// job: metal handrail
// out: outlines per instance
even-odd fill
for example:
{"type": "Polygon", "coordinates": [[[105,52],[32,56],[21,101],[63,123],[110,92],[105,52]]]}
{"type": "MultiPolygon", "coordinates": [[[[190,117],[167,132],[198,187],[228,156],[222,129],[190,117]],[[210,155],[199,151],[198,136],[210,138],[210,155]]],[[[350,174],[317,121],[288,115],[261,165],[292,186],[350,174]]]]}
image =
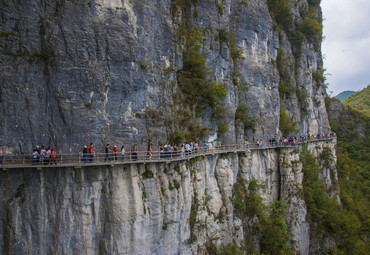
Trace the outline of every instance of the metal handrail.
{"type": "Polygon", "coordinates": [[[268,142],[261,145],[256,143],[252,143],[247,145],[241,144],[225,145],[221,145],[209,147],[200,147],[197,149],[193,148],[192,150],[183,152],[179,149],[176,151],[153,151],[152,156],[146,151],[139,151],[135,152],[129,151],[125,152],[123,157],[121,151],[117,151],[117,154],[110,152],[108,154],[104,153],[94,153],[93,155],[81,153],[57,154],[55,159],[41,157],[36,159],[35,160],[31,154],[15,155],[3,155],[2,163],[0,166],[5,170],[9,168],[15,168],[34,167],[38,168],[53,167],[69,167],[67,166],[76,167],[111,164],[143,163],[152,162],[165,162],[185,160],[201,156],[211,155],[223,153],[247,151],[247,150],[270,149],[291,147],[295,148],[302,143],[309,142],[327,141],[336,138],[332,136],[318,139],[309,139],[297,141],[296,144],[289,144],[278,141],[274,142],[268,142]]]}

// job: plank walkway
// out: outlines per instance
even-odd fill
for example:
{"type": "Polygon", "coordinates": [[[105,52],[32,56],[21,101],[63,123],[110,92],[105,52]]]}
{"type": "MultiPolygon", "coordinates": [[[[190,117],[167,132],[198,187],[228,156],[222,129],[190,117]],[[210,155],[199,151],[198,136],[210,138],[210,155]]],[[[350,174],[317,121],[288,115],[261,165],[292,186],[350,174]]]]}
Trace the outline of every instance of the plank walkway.
{"type": "Polygon", "coordinates": [[[110,166],[126,164],[140,164],[165,162],[166,163],[187,160],[198,157],[203,156],[219,154],[244,152],[250,150],[259,150],[283,148],[297,148],[303,143],[314,143],[322,141],[330,142],[337,137],[333,137],[327,138],[301,141],[293,145],[282,145],[278,143],[267,143],[262,146],[255,144],[249,144],[247,149],[243,144],[217,146],[212,148],[202,147],[187,153],[182,153],[181,151],[173,152],[166,152],[154,151],[151,158],[146,151],[138,151],[137,154],[130,152],[125,153],[124,159],[122,159],[121,153],[119,150],[116,156],[110,152],[108,159],[106,153],[101,153],[95,154],[95,158],[88,155],[84,157],[82,153],[68,154],[59,154],[54,162],[39,159],[36,161],[32,159],[32,155],[5,155],[1,164],[0,167],[5,171],[9,169],[24,168],[36,168],[40,170],[44,168],[67,167],[79,168],[89,166],[110,166]]]}

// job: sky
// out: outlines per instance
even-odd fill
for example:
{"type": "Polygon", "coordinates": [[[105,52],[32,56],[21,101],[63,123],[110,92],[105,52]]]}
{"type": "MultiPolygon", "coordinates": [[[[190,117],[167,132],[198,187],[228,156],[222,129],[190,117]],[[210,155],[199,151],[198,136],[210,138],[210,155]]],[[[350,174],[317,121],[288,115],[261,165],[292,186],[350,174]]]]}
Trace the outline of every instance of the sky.
{"type": "Polygon", "coordinates": [[[324,40],[322,46],[322,50],[324,58],[324,68],[326,68],[326,74],[328,86],[327,90],[330,96],[334,96],[345,90],[349,90],[358,91],[366,87],[370,82],[370,0],[322,0],[321,5],[324,19],[323,23],[324,27],[324,40]]]}

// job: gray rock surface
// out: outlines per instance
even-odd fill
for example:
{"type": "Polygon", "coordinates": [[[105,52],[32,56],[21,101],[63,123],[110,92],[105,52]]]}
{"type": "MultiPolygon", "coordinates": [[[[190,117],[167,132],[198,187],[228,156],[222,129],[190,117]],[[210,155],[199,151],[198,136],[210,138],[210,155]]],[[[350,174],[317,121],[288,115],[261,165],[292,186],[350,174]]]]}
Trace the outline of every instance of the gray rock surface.
{"type": "MultiPolygon", "coordinates": [[[[209,240],[218,245],[235,242],[242,245],[246,233],[242,230],[246,223],[235,215],[234,206],[230,199],[233,195],[233,187],[239,174],[247,180],[256,180],[265,186],[265,190],[261,193],[264,203],[268,205],[278,198],[288,206],[287,221],[296,254],[308,254],[310,250],[315,248],[312,243],[310,248],[310,229],[306,219],[306,210],[304,201],[299,193],[302,186],[302,169],[297,152],[290,148],[258,150],[240,153],[216,154],[195,160],[166,163],[133,164],[109,166],[73,168],[50,168],[39,171],[34,169],[15,169],[1,172],[0,185],[0,254],[171,254],[205,254],[209,240]],[[149,178],[148,172],[152,172],[154,177],[149,178]]],[[[334,148],[335,143],[317,142],[308,148],[318,156],[324,147],[334,148]]]]}
{"type": "MultiPolygon", "coordinates": [[[[323,99],[326,93],[322,87],[318,88],[312,78],[313,70],[317,69],[322,60],[320,51],[304,40],[302,44],[302,52],[292,82],[293,86],[299,86],[307,92],[308,113],[302,117],[295,94],[289,99],[281,102],[278,89],[279,76],[275,61],[280,44],[292,65],[294,61],[291,46],[284,32],[278,32],[264,0],[230,1],[176,1],[186,3],[186,11],[174,8],[175,1],[167,0],[150,1],[144,0],[100,0],[82,1],[60,0],[22,1],[11,0],[0,2],[0,59],[1,63],[0,82],[0,142],[8,153],[15,152],[29,153],[36,144],[53,145],[60,152],[77,152],[85,144],[94,142],[97,148],[103,149],[105,143],[134,145],[146,143],[150,139],[155,145],[159,141],[166,142],[170,131],[161,123],[154,128],[144,116],[147,109],[158,109],[161,116],[171,113],[171,109],[164,107],[172,102],[173,91],[177,86],[176,71],[182,69],[182,58],[183,42],[177,38],[180,22],[189,22],[203,30],[202,52],[208,52],[207,63],[213,79],[226,85],[228,93],[225,103],[228,113],[225,119],[230,129],[220,141],[226,143],[241,142],[246,136],[251,140],[268,139],[274,136],[281,136],[279,129],[279,109],[284,104],[289,114],[299,123],[299,133],[324,133],[330,129],[323,99]],[[250,113],[259,120],[255,131],[245,135],[241,126],[235,124],[235,111],[241,103],[250,107],[250,113]],[[241,51],[243,58],[236,64],[230,55],[230,44],[218,41],[219,29],[224,29],[236,37],[236,48],[241,51]],[[238,70],[237,80],[246,86],[246,90],[240,90],[232,83],[233,73],[238,70]]],[[[301,20],[299,8],[308,5],[305,0],[292,2],[292,9],[296,19],[301,20]]],[[[216,133],[216,127],[207,114],[200,121],[216,133]]]]}

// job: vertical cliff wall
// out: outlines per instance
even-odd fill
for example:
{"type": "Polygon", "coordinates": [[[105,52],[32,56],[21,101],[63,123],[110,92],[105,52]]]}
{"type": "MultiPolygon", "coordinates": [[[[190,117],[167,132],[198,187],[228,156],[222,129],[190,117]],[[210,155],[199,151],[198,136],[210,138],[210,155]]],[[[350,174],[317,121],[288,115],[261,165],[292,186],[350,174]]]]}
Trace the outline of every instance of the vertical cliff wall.
{"type": "MultiPolygon", "coordinates": [[[[208,252],[209,248],[223,244],[234,243],[239,247],[244,247],[247,239],[253,235],[249,226],[255,219],[241,215],[233,200],[236,194],[236,184],[240,178],[247,181],[255,180],[264,188],[258,191],[264,205],[271,205],[278,199],[287,206],[286,221],[288,230],[291,234],[291,244],[297,254],[307,254],[318,245],[310,241],[310,228],[306,218],[307,210],[301,193],[303,173],[298,150],[292,148],[254,150],[243,153],[232,153],[201,157],[192,160],[173,163],[156,163],[74,168],[52,168],[39,171],[32,169],[15,169],[2,172],[0,180],[0,242],[0,254],[203,254],[208,252]]],[[[334,149],[335,143],[319,142],[307,145],[314,156],[319,156],[325,148],[334,149]]],[[[259,252],[259,239],[257,235],[253,249],[259,252]]],[[[327,181],[331,179],[327,168],[323,173],[327,181]]],[[[247,208],[253,205],[246,204],[247,208]]]]}
{"type": "Polygon", "coordinates": [[[92,142],[101,147],[107,142],[132,144],[146,142],[205,139],[209,136],[225,143],[236,143],[247,137],[251,140],[264,139],[282,135],[279,122],[282,109],[290,118],[291,123],[297,122],[297,133],[325,133],[330,129],[325,108],[320,44],[321,36],[321,12],[316,0],[278,1],[284,3],[279,7],[274,6],[274,1],[256,0],[161,0],[157,1],[129,0],[116,1],[100,0],[82,1],[60,0],[20,1],[1,1],[0,38],[1,83],[0,92],[0,142],[8,152],[29,152],[35,144],[52,144],[61,152],[75,151],[84,144],[92,142]],[[205,86],[205,90],[199,92],[187,85],[197,83],[205,86]],[[185,80],[189,78],[200,77],[200,81],[185,80]],[[194,94],[201,99],[193,102],[194,94]],[[256,119],[255,130],[250,124],[256,119]],[[220,96],[222,101],[215,100],[220,96]]]}

